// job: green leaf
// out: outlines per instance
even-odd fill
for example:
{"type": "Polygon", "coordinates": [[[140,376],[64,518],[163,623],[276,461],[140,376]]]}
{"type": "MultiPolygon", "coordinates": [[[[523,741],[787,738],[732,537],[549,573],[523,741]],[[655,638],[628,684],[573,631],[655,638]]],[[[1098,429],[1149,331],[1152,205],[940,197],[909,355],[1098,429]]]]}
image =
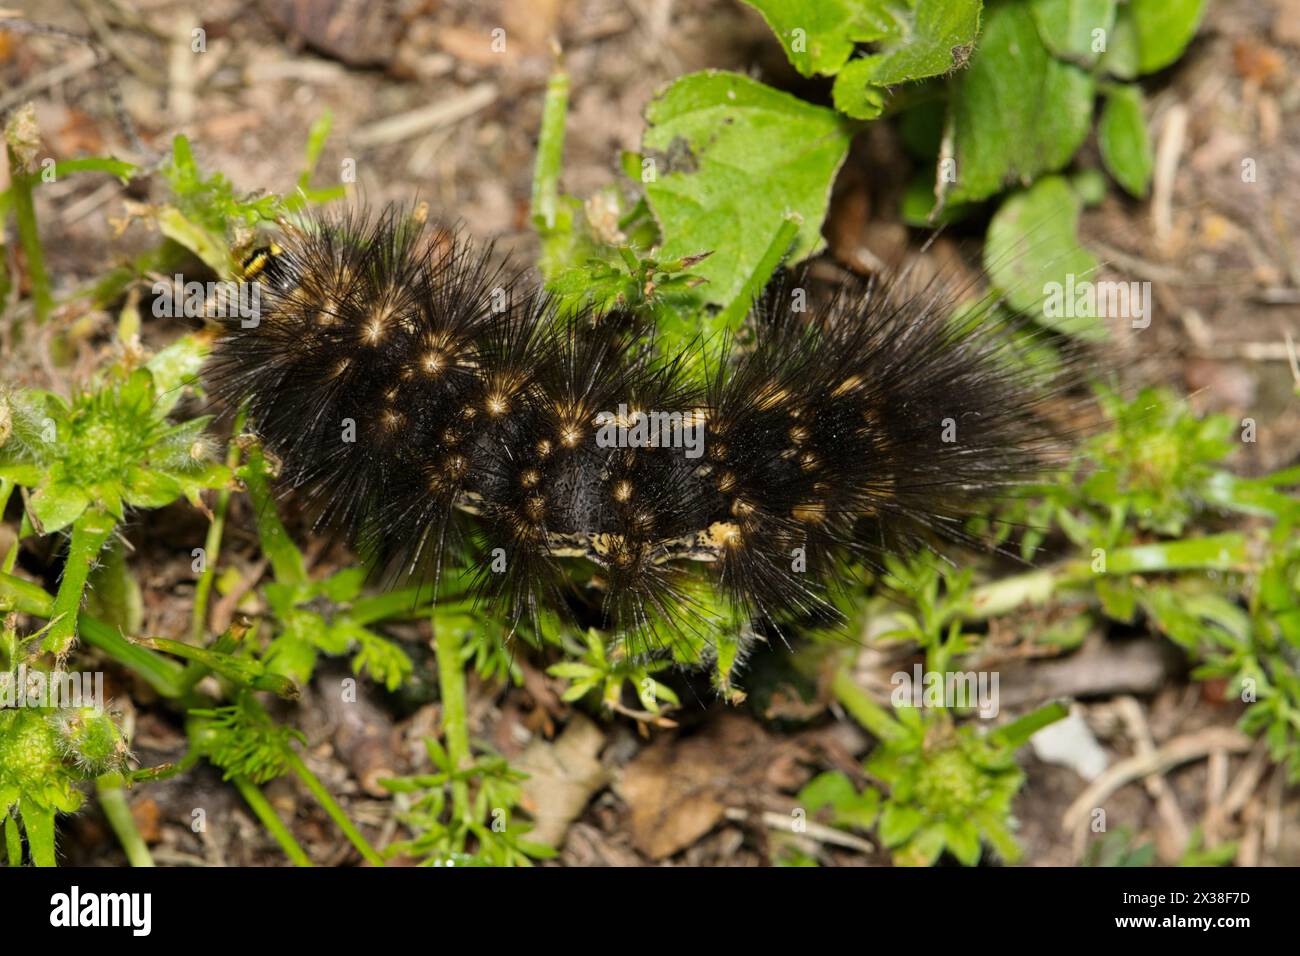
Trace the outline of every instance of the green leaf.
{"type": "Polygon", "coordinates": [[[957,181],[945,184],[947,202],[984,199],[1016,183],[1026,184],[1041,174],[1058,170],[1067,164],[1088,133],[1092,121],[1094,80],[1085,70],[1052,57],[1040,38],[1027,4],[1005,2],[988,7],[983,34],[968,69],[954,77],[951,101],[951,118],[957,181]]]}
{"type": "Polygon", "coordinates": [[[886,847],[896,847],[906,842],[920,828],[925,818],[919,809],[889,801],[885,807],[880,819],[879,834],[881,840],[886,847]]]}
{"type": "Polygon", "coordinates": [[[1205,0],[1131,0],[1129,8],[1136,31],[1139,71],[1144,74],[1162,69],[1177,60],[1195,34],[1205,5],[1205,0]]]}
{"type": "Polygon", "coordinates": [[[110,157],[84,157],[56,162],[54,168],[56,181],[71,173],[84,172],[103,172],[118,178],[125,186],[139,168],[133,164],[110,157]]]}
{"type": "Polygon", "coordinates": [[[1131,80],[1137,77],[1139,70],[1138,36],[1130,6],[1126,4],[1120,7],[1113,28],[1107,38],[1106,49],[1099,61],[1099,69],[1110,76],[1124,80],[1131,80]]]}
{"type": "Polygon", "coordinates": [[[189,219],[181,210],[173,206],[163,206],[157,211],[156,218],[162,234],[190,250],[220,276],[229,274],[231,266],[226,246],[205,228],[189,219]]]}
{"type": "Polygon", "coordinates": [[[153,412],[159,417],[166,416],[182,397],[184,387],[198,382],[199,372],[210,349],[210,342],[200,336],[185,335],[153,356],[146,366],[152,374],[155,391],[158,397],[153,412]]]}
{"type": "Polygon", "coordinates": [[[1107,169],[1126,191],[1137,198],[1145,198],[1152,171],[1153,158],[1143,111],[1143,100],[1140,88],[1132,84],[1113,86],[1106,91],[1106,102],[1098,125],[1098,140],[1103,161],[1107,169]]]}
{"type": "Polygon", "coordinates": [[[948,818],[944,822],[942,828],[947,848],[959,862],[966,866],[974,866],[978,864],[981,853],[981,846],[978,828],[972,820],[948,818]]]}
{"type": "Polygon", "coordinates": [[[990,222],[983,262],[995,284],[1004,291],[1011,307],[1040,319],[1045,325],[1065,334],[1088,339],[1105,338],[1106,325],[1096,316],[1071,316],[1063,306],[1062,291],[1088,278],[1098,269],[1097,259],[1079,245],[1075,234],[1082,203],[1063,177],[1051,176],[1008,198],[990,222]]]}
{"type": "Polygon", "coordinates": [[[1116,0],[1031,0],[1031,8],[1040,37],[1049,50],[1057,56],[1090,67],[1096,63],[1108,44],[1116,16],[1116,0]]]}
{"type": "Polygon", "coordinates": [[[897,34],[899,27],[891,14],[898,5],[887,0],[744,0],[747,4],[757,9],[780,41],[790,61],[803,76],[836,74],[849,59],[856,43],[874,42],[897,34]]]}
{"type": "Polygon", "coordinates": [[[62,529],[74,522],[90,504],[90,496],[78,486],[61,482],[51,482],[36,492],[30,499],[30,507],[33,514],[40,523],[44,533],[49,534],[62,529]]]}
{"type": "Polygon", "coordinates": [[[945,74],[966,64],[979,31],[981,0],[918,0],[912,9],[896,4],[882,2],[872,6],[887,7],[897,27],[882,43],[880,51],[851,61],[839,72],[832,90],[836,108],[858,119],[872,119],[880,115],[888,88],[908,81],[945,74]]]}
{"type": "Polygon", "coordinates": [[[122,497],[130,505],[146,508],[158,508],[169,504],[181,495],[182,489],[180,482],[162,473],[133,466],[128,471],[122,497]]]}
{"type": "Polygon", "coordinates": [[[56,867],[54,828],[54,809],[36,805],[31,799],[24,799],[20,804],[21,819],[26,833],[30,853],[33,863],[38,867],[56,867]]]}
{"type": "Polygon", "coordinates": [[[803,218],[790,259],[802,259],[821,246],[820,232],[835,175],[846,155],[852,133],[847,122],[830,110],[813,106],[741,75],[709,71],[681,77],[649,105],[643,145],[647,155],[655,154],[658,170],[655,181],[646,183],[647,196],[665,237],[658,257],[667,261],[710,251],[714,254],[696,266],[694,273],[708,280],[695,291],[707,302],[724,306],[734,300],[762,259],[782,223],[792,212],[803,218]]]}

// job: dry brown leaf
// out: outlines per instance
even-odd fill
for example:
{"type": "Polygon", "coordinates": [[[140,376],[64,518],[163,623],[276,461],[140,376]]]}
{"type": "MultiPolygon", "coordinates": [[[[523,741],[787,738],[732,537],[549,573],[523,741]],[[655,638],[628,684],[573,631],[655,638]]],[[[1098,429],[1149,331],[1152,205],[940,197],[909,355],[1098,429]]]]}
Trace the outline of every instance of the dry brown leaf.
{"type": "Polygon", "coordinates": [[[535,826],[527,839],[558,848],[562,845],[569,826],[582,812],[590,798],[607,784],[608,773],[597,757],[605,742],[604,734],[592,721],[580,714],[575,714],[561,735],[553,743],[537,737],[513,764],[516,768],[530,774],[523,784],[523,806],[535,820],[535,826]]]}

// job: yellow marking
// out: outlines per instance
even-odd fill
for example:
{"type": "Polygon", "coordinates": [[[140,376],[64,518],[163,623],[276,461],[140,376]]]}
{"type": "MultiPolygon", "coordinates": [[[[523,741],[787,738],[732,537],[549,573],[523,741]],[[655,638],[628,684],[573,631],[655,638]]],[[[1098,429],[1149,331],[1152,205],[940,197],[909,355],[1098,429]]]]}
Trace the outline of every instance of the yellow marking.
{"type": "Polygon", "coordinates": [[[532,488],[538,485],[540,481],[540,473],[535,469],[528,469],[520,474],[520,483],[525,488],[532,488]]]}
{"type": "Polygon", "coordinates": [[[768,383],[759,392],[755,400],[756,407],[761,410],[768,410],[775,407],[789,398],[788,390],[779,386],[775,383],[768,383]]]}
{"type": "Polygon", "coordinates": [[[731,491],[736,486],[736,478],[734,473],[726,472],[720,476],[717,482],[717,490],[725,494],[731,491]]]}
{"type": "Polygon", "coordinates": [[[530,519],[535,522],[540,521],[545,513],[546,502],[544,497],[540,495],[533,495],[526,500],[525,505],[525,512],[530,519]]]}
{"type": "Polygon", "coordinates": [[[633,487],[630,481],[622,480],[617,483],[613,490],[613,496],[615,500],[621,503],[626,503],[633,497],[633,487]]]}
{"type": "Polygon", "coordinates": [[[820,463],[816,455],[811,452],[805,452],[800,458],[800,466],[803,471],[807,472],[815,470],[819,467],[820,463]]]}
{"type": "Polygon", "coordinates": [[[561,443],[568,448],[575,448],[581,439],[582,432],[580,427],[574,423],[566,423],[562,428],[560,434],[561,443]]]}
{"type": "Polygon", "coordinates": [[[386,306],[372,313],[371,320],[364,328],[363,332],[365,340],[370,344],[377,344],[386,334],[388,321],[392,314],[390,307],[386,306]]]}
{"type": "Polygon", "coordinates": [[[862,376],[857,375],[853,375],[843,381],[833,390],[832,395],[838,397],[859,389],[865,385],[865,381],[862,376]]]}
{"type": "Polygon", "coordinates": [[[714,548],[735,548],[743,545],[743,537],[739,528],[734,522],[715,522],[709,525],[707,532],[707,539],[714,548]]]}
{"type": "Polygon", "coordinates": [[[808,439],[810,433],[808,427],[801,425],[795,425],[788,430],[789,437],[792,442],[797,445],[802,443],[808,439]]]}
{"type": "Polygon", "coordinates": [[[552,450],[552,443],[547,439],[541,439],[537,445],[537,452],[540,457],[545,458],[551,454],[552,450]]]}
{"type": "Polygon", "coordinates": [[[818,524],[824,521],[826,517],[826,509],[824,503],[814,501],[796,505],[792,510],[791,514],[798,521],[803,523],[818,524]]]}
{"type": "Polygon", "coordinates": [[[738,497],[733,500],[730,511],[733,516],[740,518],[748,517],[755,509],[753,505],[741,498],[738,497]]]}

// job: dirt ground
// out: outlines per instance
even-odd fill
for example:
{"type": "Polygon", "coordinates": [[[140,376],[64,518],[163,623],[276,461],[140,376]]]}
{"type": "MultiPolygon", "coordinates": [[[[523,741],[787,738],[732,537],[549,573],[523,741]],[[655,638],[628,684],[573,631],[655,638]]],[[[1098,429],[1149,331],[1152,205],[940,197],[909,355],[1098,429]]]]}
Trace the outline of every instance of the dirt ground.
{"type": "MultiPolygon", "coordinates": [[[[124,107],[148,150],[164,151],[175,132],[189,135],[202,168],[223,171],[240,190],[290,191],[298,174],[309,127],[328,108],[335,122],[316,182],[329,185],[346,165],[355,168],[357,194],[373,205],[422,197],[439,216],[530,261],[537,248],[526,216],[542,97],[557,38],[573,84],[562,188],[583,197],[616,178],[618,153],[639,147],[644,104],[673,77],[707,67],[745,71],[814,99],[829,91],[795,77],[759,15],[734,0],[370,0],[207,0],[47,0],[17,3],[24,16],[97,37],[112,59],[99,67],[86,49],[53,37],[0,36],[0,110],[33,100],[47,148],[57,158],[110,152],[144,162],[115,116],[102,71],[116,77],[124,107]],[[194,27],[205,30],[206,53],[190,54],[194,27]],[[505,51],[492,49],[497,29],[504,30],[505,51]]],[[[1256,419],[1259,439],[1239,452],[1238,468],[1254,474],[1300,460],[1300,421],[1286,335],[1300,340],[1300,209],[1289,189],[1300,177],[1300,0],[1218,0],[1183,61],[1146,84],[1159,160],[1153,198],[1138,203],[1113,192],[1083,218],[1084,241],[1118,277],[1152,281],[1158,310],[1151,328],[1123,337],[1110,360],[1131,380],[1169,382],[1192,395],[1197,407],[1256,419]],[[1243,183],[1242,160],[1255,160],[1256,180],[1243,183]]],[[[470,684],[474,733],[534,772],[534,803],[568,810],[552,821],[565,864],[764,864],[791,838],[771,821],[789,817],[795,791],[818,769],[838,768],[857,778],[869,739],[813,689],[803,704],[787,667],[771,662],[774,692],[741,708],[714,703],[702,681],[679,677],[685,706],[678,730],[643,729],[624,717],[591,720],[559,699],[559,684],[525,659],[526,686],[507,691],[470,684]]],[[[1201,824],[1210,843],[1240,839],[1239,863],[1300,863],[1300,795],[1254,752],[1222,747],[1167,774],[1125,785],[1104,801],[1111,827],[1126,826],[1172,861],[1188,829],[1201,824]]],[[[404,644],[418,661],[416,685],[396,697],[371,693],[358,713],[338,714],[329,695],[308,689],[293,719],[308,735],[308,762],[367,832],[380,842],[395,835],[387,799],[365,785],[376,767],[402,774],[420,766],[421,740],[439,725],[427,628],[411,626],[404,644]]],[[[217,772],[208,767],[132,792],[133,811],[160,864],[284,864],[284,857],[217,772]],[[197,835],[190,826],[194,808],[203,808],[210,826],[197,835]]],[[[1080,710],[1114,762],[1176,738],[1231,727],[1239,714],[1162,657],[1154,680],[1124,697],[1126,659],[1103,648],[1080,710]]],[[[828,256],[842,263],[900,260],[926,237],[898,222],[898,205],[909,164],[891,131],[880,125],[860,138],[841,176],[827,228],[828,256]]],[[[148,181],[123,188],[83,175],[41,189],[39,210],[57,289],[64,291],[157,240],[136,226],[117,236],[124,199],[149,199],[148,181]]],[[[188,552],[176,547],[204,523],[191,509],[177,507],[139,519],[127,529],[145,598],[145,634],[183,635],[194,590],[188,552]]],[[[1061,817],[1087,784],[1074,772],[1024,752],[1029,780],[1016,807],[1028,864],[1074,864],[1079,846],[1061,817]]],[[[266,788],[274,805],[319,863],[356,863],[355,854],[306,794],[285,778],[266,788]]],[[[133,700],[134,749],[144,766],[178,758],[185,742],[177,718],[152,705],[146,688],[118,684],[117,702],[133,700]]],[[[125,859],[94,806],[66,823],[63,848],[70,863],[118,865],[125,859]]],[[[252,589],[263,572],[245,503],[233,512],[224,556],[252,589]]],[[[884,853],[805,835],[799,847],[829,864],[884,864],[884,853]]],[[[73,378],[10,353],[2,366],[21,383],[66,390],[73,378]]],[[[349,560],[336,542],[315,541],[308,554],[321,574],[349,560]]],[[[57,320],[107,332],[112,316],[64,314],[57,320]]],[[[146,344],[156,346],[179,333],[156,319],[145,327],[146,344]]],[[[229,620],[236,602],[227,598],[214,607],[214,628],[229,620]]],[[[974,240],[958,233],[941,238],[971,257],[974,240]]],[[[1026,663],[1025,702],[1043,690],[1026,663]]],[[[886,673],[899,663],[882,657],[862,665],[886,673]]]]}

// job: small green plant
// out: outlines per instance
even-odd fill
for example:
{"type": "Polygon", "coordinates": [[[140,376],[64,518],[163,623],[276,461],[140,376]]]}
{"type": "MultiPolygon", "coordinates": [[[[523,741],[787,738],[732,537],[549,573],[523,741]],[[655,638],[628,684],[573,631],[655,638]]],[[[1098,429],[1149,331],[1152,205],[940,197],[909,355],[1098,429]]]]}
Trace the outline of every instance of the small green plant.
{"type": "Polygon", "coordinates": [[[531,828],[512,817],[523,796],[519,784],[527,775],[512,769],[502,757],[486,752],[467,765],[456,761],[435,739],[425,739],[426,752],[436,772],[382,781],[384,786],[399,797],[399,817],[414,834],[411,839],[390,845],[388,854],[418,857],[425,866],[481,865],[504,866],[531,865],[532,861],[556,856],[555,849],[523,838],[531,828]],[[466,852],[473,841],[473,854],[466,852]]]}

